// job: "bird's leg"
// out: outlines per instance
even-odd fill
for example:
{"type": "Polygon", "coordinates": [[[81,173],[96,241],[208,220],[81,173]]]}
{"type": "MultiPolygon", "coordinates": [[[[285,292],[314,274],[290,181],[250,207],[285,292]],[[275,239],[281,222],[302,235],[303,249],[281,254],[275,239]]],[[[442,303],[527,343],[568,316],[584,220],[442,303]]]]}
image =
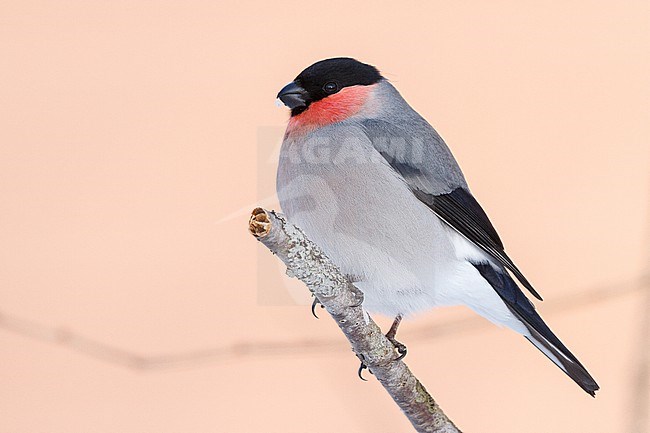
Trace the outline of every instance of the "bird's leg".
{"type": "Polygon", "coordinates": [[[395,360],[400,360],[404,358],[407,353],[407,349],[405,345],[395,339],[397,331],[402,319],[402,315],[398,314],[395,318],[387,334],[386,333],[386,338],[392,343],[399,353],[399,357],[395,360]]]}
{"type": "MultiPolygon", "coordinates": [[[[399,354],[398,358],[394,359],[397,361],[401,360],[406,356],[407,352],[407,347],[395,338],[397,331],[402,319],[402,315],[398,314],[395,318],[387,334],[386,333],[386,338],[393,344],[399,354]]],[[[362,354],[356,354],[360,360],[360,366],[358,370],[358,375],[360,379],[366,381],[366,379],[362,375],[363,370],[368,369],[364,358],[362,354]]],[[[372,371],[368,370],[371,374],[372,374],[372,371]]]]}

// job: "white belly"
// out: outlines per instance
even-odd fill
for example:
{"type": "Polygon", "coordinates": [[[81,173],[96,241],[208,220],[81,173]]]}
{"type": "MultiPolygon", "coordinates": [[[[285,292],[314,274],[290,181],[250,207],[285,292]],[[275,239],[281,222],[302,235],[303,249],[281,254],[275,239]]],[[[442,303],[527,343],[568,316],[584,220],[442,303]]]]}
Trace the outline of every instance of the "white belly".
{"type": "Polygon", "coordinates": [[[372,162],[344,161],[338,164],[310,164],[304,162],[297,164],[281,160],[278,175],[278,194],[283,211],[291,222],[303,229],[309,238],[319,245],[340,269],[352,278],[365,295],[364,306],[367,310],[391,316],[412,314],[441,305],[467,305],[493,322],[513,327],[511,314],[497,294],[466,259],[468,255],[488,261],[483,253],[447,226],[425,205],[416,198],[402,179],[384,162],[372,162]]]}

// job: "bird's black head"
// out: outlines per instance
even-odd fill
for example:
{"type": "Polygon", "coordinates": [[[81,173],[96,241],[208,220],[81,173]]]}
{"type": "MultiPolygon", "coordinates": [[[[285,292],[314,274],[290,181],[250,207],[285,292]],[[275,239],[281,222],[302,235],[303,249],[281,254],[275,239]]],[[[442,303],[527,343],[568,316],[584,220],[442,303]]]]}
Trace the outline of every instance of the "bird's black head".
{"type": "Polygon", "coordinates": [[[362,63],[354,59],[341,57],[323,60],[315,63],[304,70],[290,83],[281,90],[277,96],[287,107],[291,109],[292,116],[302,113],[312,103],[323,99],[330,95],[337,93],[345,87],[360,85],[370,85],[376,83],[383,78],[374,66],[362,63]]]}

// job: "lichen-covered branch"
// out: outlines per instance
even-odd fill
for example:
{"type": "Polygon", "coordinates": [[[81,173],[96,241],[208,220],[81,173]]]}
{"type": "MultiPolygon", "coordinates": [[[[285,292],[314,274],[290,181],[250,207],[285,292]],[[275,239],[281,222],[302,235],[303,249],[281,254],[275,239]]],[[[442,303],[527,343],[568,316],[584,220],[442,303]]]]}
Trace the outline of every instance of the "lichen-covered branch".
{"type": "Polygon", "coordinates": [[[402,360],[397,360],[398,356],[392,344],[384,335],[374,321],[366,316],[361,306],[363,299],[363,293],[353,285],[318,247],[306,237],[302,231],[285,220],[282,215],[258,207],[253,211],[249,224],[249,230],[255,237],[282,260],[287,265],[287,274],[304,282],[312,293],[334,319],[350,342],[354,351],[366,365],[406,415],[418,432],[451,433],[460,432],[402,360]]]}

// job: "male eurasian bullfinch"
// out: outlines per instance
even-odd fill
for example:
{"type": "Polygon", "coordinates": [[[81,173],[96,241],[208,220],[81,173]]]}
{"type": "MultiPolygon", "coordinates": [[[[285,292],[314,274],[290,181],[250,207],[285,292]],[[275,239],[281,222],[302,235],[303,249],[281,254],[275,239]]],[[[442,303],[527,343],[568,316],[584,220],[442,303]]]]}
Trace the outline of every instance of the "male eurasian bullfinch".
{"type": "Polygon", "coordinates": [[[505,252],[503,244],[486,214],[470,192],[462,172],[446,144],[429,123],[410,107],[397,90],[374,67],[350,58],[334,58],[318,62],[307,68],[279,92],[278,98],[292,111],[282,146],[277,177],[277,191],[282,209],[290,221],[302,229],[364,293],[364,309],[397,318],[389,335],[401,354],[406,348],[394,340],[395,332],[402,317],[438,306],[465,305],[497,325],[504,325],[523,335],[589,394],[594,395],[599,386],[579,361],[547,326],[512,277],[541,301],[540,296],[505,252]]]}

